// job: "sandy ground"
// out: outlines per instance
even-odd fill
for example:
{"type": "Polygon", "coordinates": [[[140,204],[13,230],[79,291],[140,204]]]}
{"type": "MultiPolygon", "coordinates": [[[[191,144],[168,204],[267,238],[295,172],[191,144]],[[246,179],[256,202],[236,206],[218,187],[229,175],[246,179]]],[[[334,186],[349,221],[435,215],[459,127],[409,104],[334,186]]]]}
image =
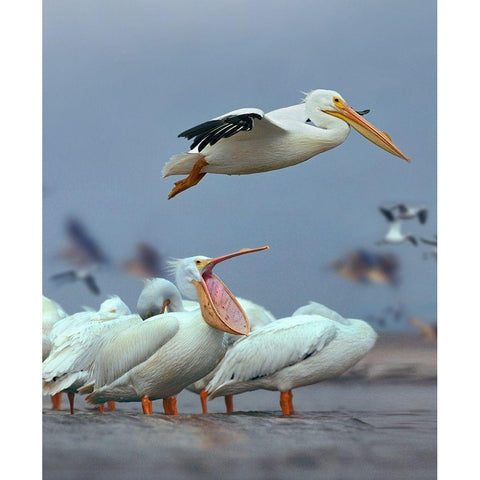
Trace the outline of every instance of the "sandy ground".
{"type": "Polygon", "coordinates": [[[101,414],[85,404],[81,397],[77,398],[78,409],[75,415],[68,414],[65,398],[63,411],[51,411],[48,397],[44,399],[43,422],[43,480],[104,479],[126,480],[135,479],[303,479],[373,480],[380,479],[436,479],[436,347],[418,337],[382,335],[374,348],[356,367],[339,379],[295,390],[294,401],[297,414],[287,418],[280,415],[277,392],[262,391],[250,392],[235,397],[235,413],[226,415],[222,398],[209,402],[210,414],[201,416],[198,397],[186,390],[178,396],[179,417],[163,416],[160,401],[154,402],[154,415],[143,416],[139,404],[119,404],[115,411],[101,414]]]}

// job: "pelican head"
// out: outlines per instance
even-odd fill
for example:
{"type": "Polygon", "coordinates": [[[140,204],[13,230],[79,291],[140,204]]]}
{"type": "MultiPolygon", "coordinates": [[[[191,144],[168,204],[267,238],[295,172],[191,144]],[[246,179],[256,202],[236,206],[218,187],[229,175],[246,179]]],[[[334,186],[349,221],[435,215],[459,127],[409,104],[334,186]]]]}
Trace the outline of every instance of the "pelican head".
{"type": "Polygon", "coordinates": [[[175,275],[177,285],[181,293],[187,297],[198,299],[204,320],[211,326],[228,333],[239,335],[248,335],[250,328],[245,312],[234,296],[219,278],[212,271],[215,265],[226,260],[245,254],[259,251],[270,248],[266,246],[252,249],[245,248],[230,254],[214,258],[202,256],[190,257],[176,262],[175,275]]]}
{"type": "Polygon", "coordinates": [[[184,311],[183,304],[179,291],[176,286],[171,282],[163,278],[145,279],[145,285],[137,301],[137,311],[143,320],[159,314],[163,314],[166,310],[171,311],[184,311]]]}
{"type": "Polygon", "coordinates": [[[129,308],[118,296],[114,295],[109,298],[103,302],[100,306],[99,312],[105,313],[109,312],[110,313],[115,313],[119,315],[128,315],[132,313],[129,308]]]}
{"type": "Polygon", "coordinates": [[[348,104],[338,92],[331,90],[323,90],[319,89],[308,93],[305,99],[307,115],[317,126],[322,127],[325,120],[325,114],[341,119],[356,130],[363,136],[376,145],[394,155],[404,159],[409,162],[411,161],[396,147],[388,134],[379,130],[348,105],[348,104]]]}

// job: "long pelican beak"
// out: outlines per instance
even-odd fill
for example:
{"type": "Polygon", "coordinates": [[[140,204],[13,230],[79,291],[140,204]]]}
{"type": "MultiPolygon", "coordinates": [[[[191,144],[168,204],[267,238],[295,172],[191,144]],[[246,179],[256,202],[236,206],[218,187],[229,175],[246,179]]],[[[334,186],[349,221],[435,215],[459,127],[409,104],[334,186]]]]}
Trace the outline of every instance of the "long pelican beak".
{"type": "Polygon", "coordinates": [[[228,333],[239,335],[248,335],[250,332],[250,327],[248,319],[243,309],[235,297],[219,278],[212,271],[214,266],[223,261],[229,259],[245,254],[264,250],[270,248],[267,246],[250,249],[245,248],[233,253],[212,259],[207,259],[196,263],[201,273],[201,281],[193,281],[197,294],[203,318],[210,326],[228,333]]]}
{"type": "Polygon", "coordinates": [[[362,135],[376,145],[394,155],[404,159],[409,163],[411,159],[407,157],[396,147],[388,134],[379,130],[354,110],[345,102],[340,99],[336,99],[335,104],[340,110],[322,110],[323,112],[344,120],[362,135]]]}

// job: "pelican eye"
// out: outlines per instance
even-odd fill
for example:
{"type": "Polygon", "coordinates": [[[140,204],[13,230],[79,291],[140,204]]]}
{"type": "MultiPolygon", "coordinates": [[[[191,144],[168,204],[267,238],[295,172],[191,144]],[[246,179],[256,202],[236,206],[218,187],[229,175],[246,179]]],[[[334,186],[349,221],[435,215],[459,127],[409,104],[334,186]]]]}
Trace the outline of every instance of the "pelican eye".
{"type": "Polygon", "coordinates": [[[201,261],[199,260],[197,260],[195,261],[196,265],[200,265],[201,263],[201,261]]]}

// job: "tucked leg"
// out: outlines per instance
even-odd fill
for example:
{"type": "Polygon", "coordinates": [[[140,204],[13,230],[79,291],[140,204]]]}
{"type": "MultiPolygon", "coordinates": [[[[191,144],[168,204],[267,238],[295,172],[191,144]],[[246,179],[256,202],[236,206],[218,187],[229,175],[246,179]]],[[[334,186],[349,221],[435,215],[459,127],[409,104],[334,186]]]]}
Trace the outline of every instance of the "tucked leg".
{"type": "Polygon", "coordinates": [[[187,177],[176,182],[175,183],[173,188],[169,194],[168,199],[172,198],[183,191],[194,186],[199,183],[202,178],[207,174],[205,173],[200,173],[203,167],[207,166],[208,164],[203,156],[195,164],[192,169],[190,173],[187,177]]]}
{"type": "Polygon", "coordinates": [[[226,409],[227,413],[231,413],[234,411],[233,400],[233,395],[227,395],[224,397],[225,401],[226,409]]]}
{"type": "Polygon", "coordinates": [[[208,413],[207,400],[208,395],[205,389],[201,389],[200,394],[199,392],[201,403],[202,409],[202,413],[205,414],[207,414],[208,413]]]}
{"type": "Polygon", "coordinates": [[[62,391],[57,393],[51,396],[51,399],[52,409],[56,410],[60,410],[61,408],[62,391]]]}
{"type": "Polygon", "coordinates": [[[67,395],[70,407],[70,413],[73,414],[74,414],[74,401],[75,393],[71,392],[67,392],[67,395]]]}
{"type": "Polygon", "coordinates": [[[149,397],[145,395],[141,397],[142,410],[144,414],[151,414],[153,413],[152,402],[149,398],[149,397]]]}

